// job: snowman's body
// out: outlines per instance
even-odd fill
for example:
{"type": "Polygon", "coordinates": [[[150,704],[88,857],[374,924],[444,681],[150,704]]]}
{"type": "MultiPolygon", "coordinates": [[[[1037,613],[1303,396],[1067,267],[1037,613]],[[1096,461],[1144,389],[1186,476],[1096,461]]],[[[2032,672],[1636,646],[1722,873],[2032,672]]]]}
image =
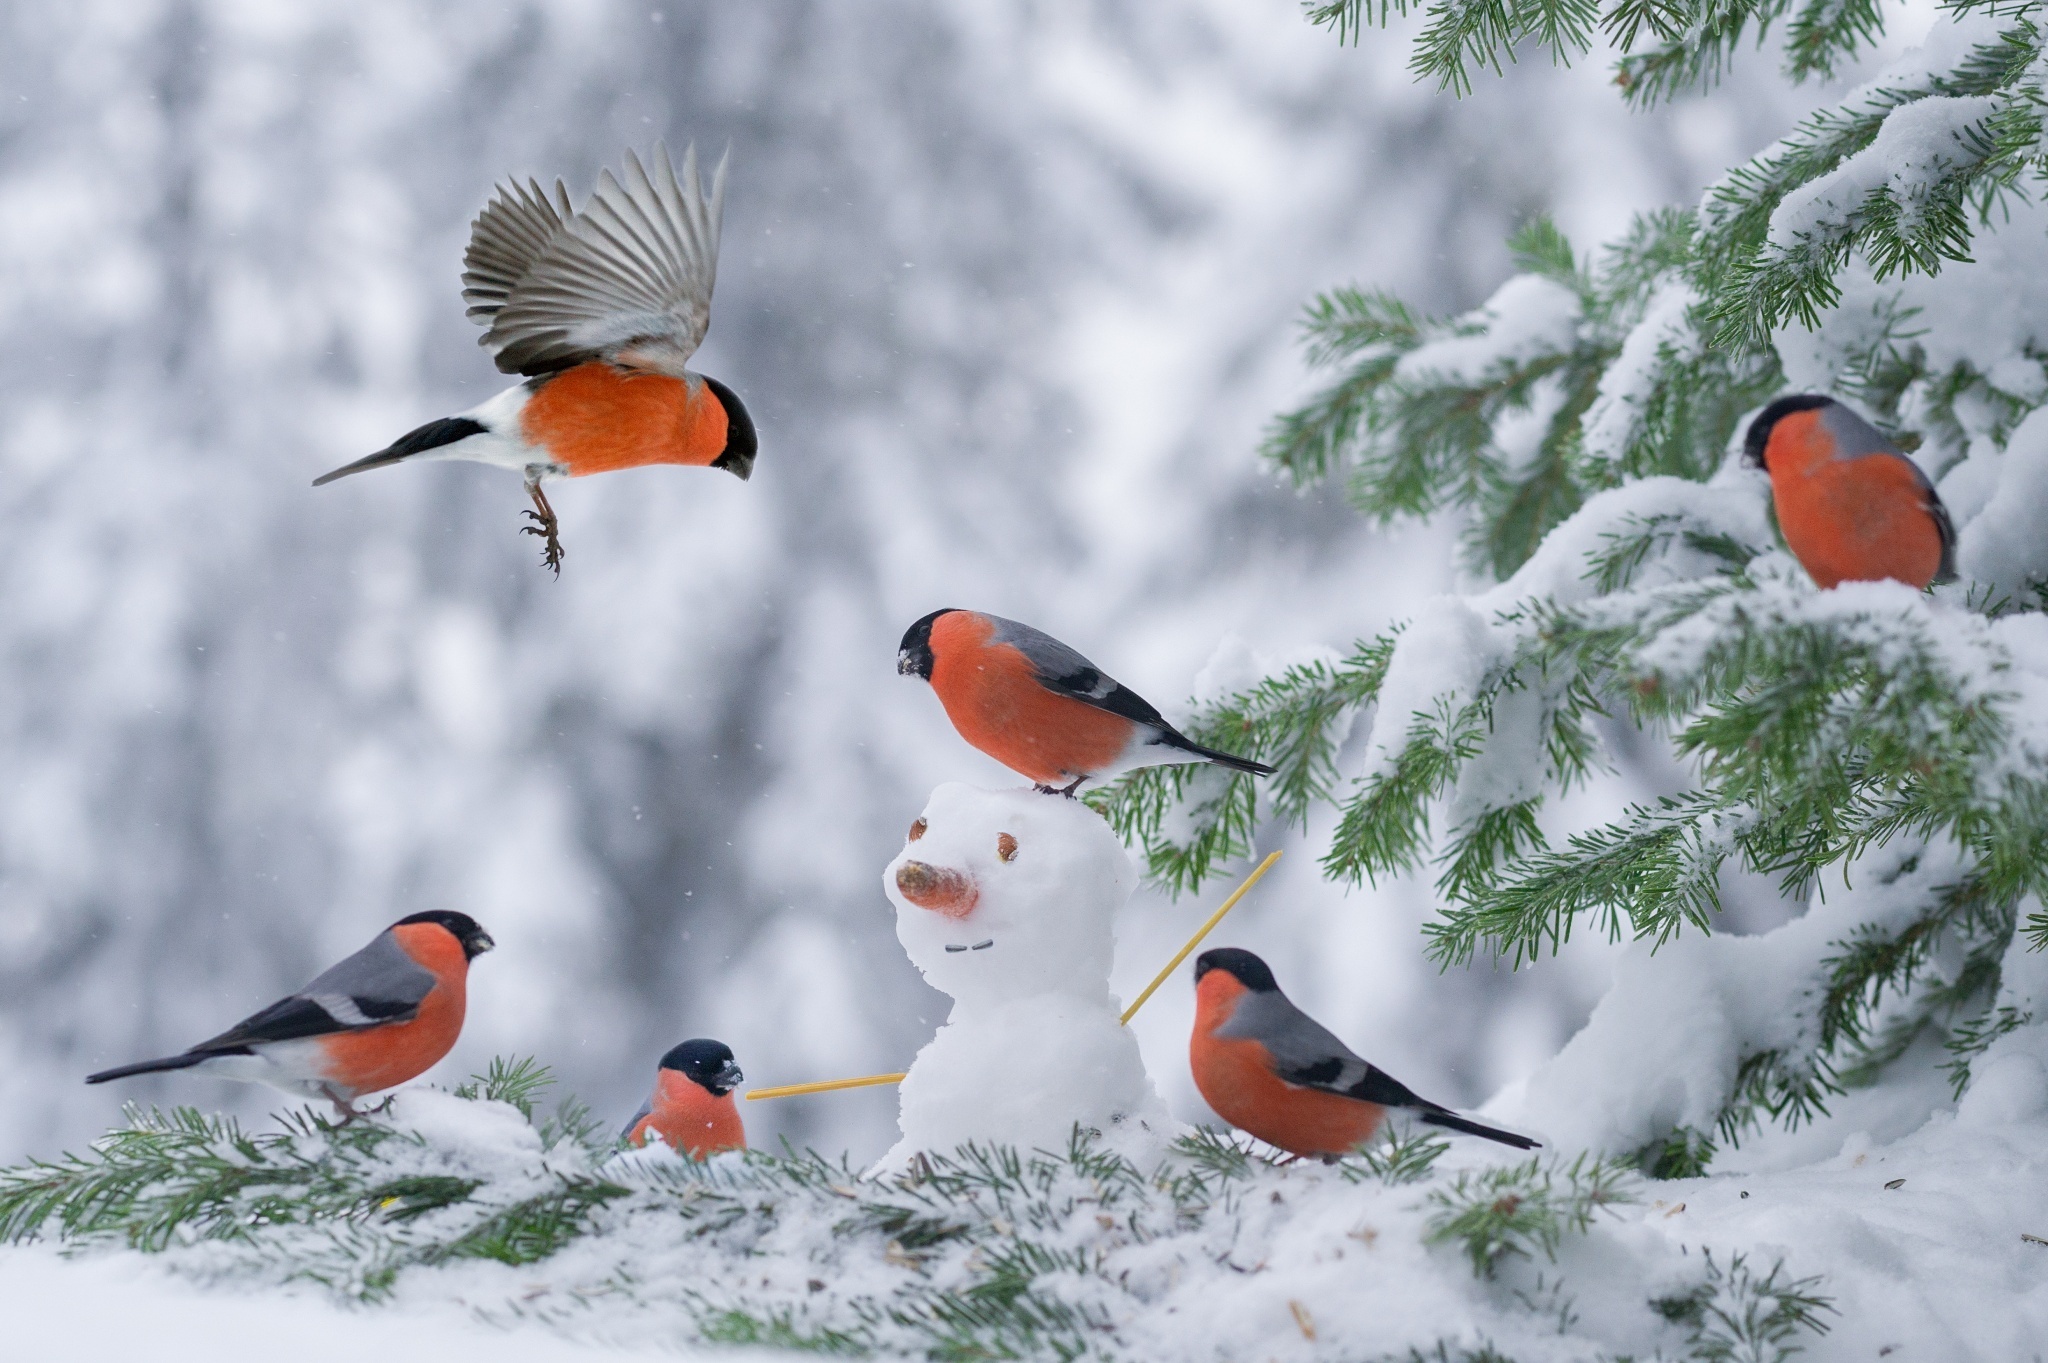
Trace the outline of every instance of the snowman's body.
{"type": "Polygon", "coordinates": [[[1111,1146],[1137,1157],[1157,1150],[1172,1134],[1171,1120],[1145,1072],[1134,1036],[1122,1024],[1108,984],[1114,942],[1112,919],[1134,888],[1136,875],[1129,858],[1099,815],[1076,802],[1025,790],[996,792],[950,783],[935,790],[903,851],[885,871],[885,889],[896,909],[898,939],[928,981],[955,999],[948,1021],[916,1058],[900,1088],[900,1140],[881,1163],[898,1167],[919,1149],[947,1152],[969,1140],[1064,1152],[1075,1124],[1100,1131],[1111,1146]]]}

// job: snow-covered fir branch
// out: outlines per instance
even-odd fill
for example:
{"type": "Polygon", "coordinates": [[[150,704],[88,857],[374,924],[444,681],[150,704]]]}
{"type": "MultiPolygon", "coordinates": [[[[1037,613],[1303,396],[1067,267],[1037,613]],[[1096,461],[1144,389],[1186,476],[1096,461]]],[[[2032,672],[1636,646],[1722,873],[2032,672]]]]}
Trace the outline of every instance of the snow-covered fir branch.
{"type": "MultiPolygon", "coordinates": [[[[2028,316],[1984,326],[2013,269],[2042,269],[2041,212],[2019,196],[2040,163],[2040,40],[2030,6],[1977,6],[1941,23],[1926,46],[1710,189],[1700,210],[1644,215],[1621,241],[1587,258],[1540,220],[1510,243],[1522,271],[1471,314],[1426,318],[1386,294],[1338,289],[1315,301],[1304,320],[1310,360],[1334,379],[1271,429],[1265,457],[1300,486],[1340,477],[1367,517],[1461,516],[1470,566],[1499,585],[1438,602],[1419,619],[1285,668],[1198,706],[1189,732],[1280,767],[1269,783],[1184,768],[1135,772],[1098,800],[1167,886],[1190,890],[1246,851],[1269,820],[1307,830],[1319,810],[1336,816],[1322,855],[1326,875],[1354,883],[1431,870],[1445,906],[1424,932],[1445,964],[1493,955],[1517,965],[1554,952],[1580,928],[1657,945],[1715,927],[1727,872],[1762,873],[1793,898],[1847,897],[1831,936],[1800,942],[1784,1027],[1741,1025],[1717,1096],[1634,1147],[1646,1169],[1695,1169],[1762,1120],[1803,1123],[1931,1037],[1946,1046],[1958,1094],[1978,1057],[2032,1014],[2003,988],[2011,951],[2048,944],[2048,729],[2047,557],[2031,524],[2048,511],[2037,470],[2048,451],[2048,374],[2028,316]],[[1734,458],[1742,424],[1769,396],[1802,386],[1852,397],[1922,461],[1958,520],[1963,583],[1926,596],[1887,582],[1818,591],[1777,539],[1766,481],[1734,458]],[[1660,739],[1693,787],[1627,807],[1590,826],[1559,830],[1547,811],[1612,760],[1603,734],[1615,723],[1660,739]],[[1898,870],[1925,861],[1947,869],[1933,880],[1898,870]]],[[[1866,40],[1872,16],[1840,6],[1795,17],[1795,66],[1866,40]]]]}
{"type": "Polygon", "coordinates": [[[1664,1244],[1618,1281],[1607,1258],[1643,1238],[1630,1225],[1652,1215],[1634,1175],[1587,1157],[1465,1164],[1442,1138],[1398,1136],[1333,1165],[1286,1164],[1214,1132],[1184,1136],[1156,1169],[1141,1169],[1080,1129],[1055,1152],[974,1145],[920,1159],[904,1174],[875,1177],[813,1154],[750,1152],[698,1164],[663,1150],[616,1151],[572,1115],[568,1129],[537,1118],[545,1072],[530,1062],[504,1063],[453,1093],[408,1089],[383,1116],[343,1126],[298,1112],[263,1134],[189,1111],[138,1113],[86,1153],[0,1172],[0,1229],[9,1239],[51,1238],[83,1252],[110,1242],[156,1253],[177,1272],[215,1283],[314,1284],[343,1301],[391,1301],[456,1292],[489,1319],[535,1321],[567,1333],[934,1358],[1170,1359],[1252,1345],[1271,1322],[1346,1357],[1517,1360],[1634,1352],[1673,1358],[1783,1358],[1826,1327],[1827,1301],[1777,1265],[1762,1273],[1704,1244],[1664,1244]],[[1721,1353],[1729,1339],[1768,1344],[1752,1353],[1721,1353]],[[1601,1295],[1597,1313],[1576,1305],[1587,1287],[1601,1295]]]}

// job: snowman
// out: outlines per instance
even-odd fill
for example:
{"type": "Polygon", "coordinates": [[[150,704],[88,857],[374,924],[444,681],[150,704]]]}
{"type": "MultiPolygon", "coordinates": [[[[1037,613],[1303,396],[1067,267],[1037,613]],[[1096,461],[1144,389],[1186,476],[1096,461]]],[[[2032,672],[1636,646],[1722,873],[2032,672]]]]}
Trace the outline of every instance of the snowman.
{"type": "Polygon", "coordinates": [[[1109,991],[1114,915],[1132,893],[1136,877],[1131,861],[1102,818],[1081,803],[1026,790],[992,791],[951,783],[937,787],[884,876],[885,891],[896,908],[898,940],[929,983],[954,998],[949,1018],[917,1056],[900,1087],[900,1140],[877,1167],[901,1167],[918,1150],[946,1152],[969,1140],[1064,1152],[1075,1123],[1100,1131],[1109,1146],[1135,1159],[1160,1150],[1173,1133],[1172,1121],[1143,1068],[1138,1047],[1109,991]]]}

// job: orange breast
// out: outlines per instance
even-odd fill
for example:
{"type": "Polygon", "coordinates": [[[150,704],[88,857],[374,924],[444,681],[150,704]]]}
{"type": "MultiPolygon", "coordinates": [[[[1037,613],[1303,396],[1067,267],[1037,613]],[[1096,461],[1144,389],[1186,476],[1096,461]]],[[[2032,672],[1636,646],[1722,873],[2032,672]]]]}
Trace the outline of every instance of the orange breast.
{"type": "Polygon", "coordinates": [[[1896,580],[1924,590],[1938,572],[1941,559],[1941,536],[1927,507],[1925,491],[1904,457],[1878,453],[1850,459],[1832,458],[1834,447],[1817,413],[1802,412],[1782,419],[1773,430],[1768,455],[1774,505],[1785,542],[1820,587],[1831,588],[1844,581],[1896,580]]]}
{"type": "Polygon", "coordinates": [[[1223,971],[1210,971],[1198,989],[1198,1013],[1190,1044],[1191,1069],[1198,1088],[1212,1109],[1226,1121],[1275,1147],[1303,1156],[1343,1155],[1372,1137],[1384,1117],[1384,1108],[1379,1105],[1287,1083],[1274,1075],[1267,1062],[1265,1048],[1252,1039],[1217,1037],[1214,1030],[1228,1020],[1245,988],[1223,971]]]}
{"type": "Polygon", "coordinates": [[[437,976],[437,983],[412,1020],[330,1036],[322,1042],[327,1078],[350,1099],[408,1082],[439,1062],[453,1047],[461,1032],[466,1008],[467,959],[459,942],[446,929],[431,923],[407,925],[392,929],[406,952],[437,976]]]}
{"type": "Polygon", "coordinates": [[[708,465],[725,450],[728,414],[709,387],[660,374],[624,370],[603,361],[591,361],[552,377],[531,395],[519,418],[526,442],[543,448],[574,477],[652,464],[708,465]]]}
{"type": "Polygon", "coordinates": [[[1135,728],[1131,721],[1046,689],[1038,682],[1030,662],[1013,645],[988,643],[993,626],[972,612],[959,611],[941,617],[932,628],[933,667],[930,681],[952,723],[966,741],[1011,769],[1040,784],[1059,786],[1106,769],[1126,750],[1135,728]]]}
{"type": "Polygon", "coordinates": [[[716,1152],[746,1148],[744,1128],[731,1093],[716,1097],[682,1075],[664,1069],[658,1075],[652,1110],[629,1133],[626,1143],[638,1148],[657,1135],[671,1147],[698,1161],[716,1152]]]}

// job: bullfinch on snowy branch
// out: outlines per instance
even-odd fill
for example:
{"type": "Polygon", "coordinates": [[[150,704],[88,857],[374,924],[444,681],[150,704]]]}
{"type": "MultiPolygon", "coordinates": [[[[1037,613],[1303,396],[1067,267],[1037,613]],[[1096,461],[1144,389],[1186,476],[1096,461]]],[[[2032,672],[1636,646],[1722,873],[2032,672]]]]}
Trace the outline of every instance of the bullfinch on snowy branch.
{"type": "Polygon", "coordinates": [[[386,449],[322,475],[314,485],[403,461],[468,459],[522,472],[534,507],[527,532],[544,538],[544,564],[558,574],[562,556],[557,519],[540,485],[543,477],[574,477],[653,464],[710,466],[748,479],[756,457],[756,433],[746,408],[728,386],[685,368],[707,331],[718,256],[726,160],[720,159],[707,202],[691,146],[678,178],[664,145],[656,144],[651,173],[628,151],[623,184],[607,170],[580,213],[558,179],[552,200],[538,183],[502,185],[474,222],[462,276],[469,317],[487,328],[479,343],[492,351],[499,370],[528,378],[463,414],[432,421],[404,435],[386,449]]]}
{"type": "Polygon", "coordinates": [[[956,730],[969,743],[1047,791],[1073,795],[1082,782],[1149,765],[1206,762],[1257,775],[1272,774],[1271,766],[1195,744],[1172,727],[1151,704],[1107,675],[1072,648],[1028,625],[978,612],[949,608],[930,613],[911,626],[899,646],[898,673],[922,678],[931,685],[956,730]]]}
{"type": "Polygon", "coordinates": [[[378,935],[369,945],[322,973],[302,990],[275,1003],[220,1034],[177,1055],[120,1066],[90,1075],[85,1082],[96,1084],[140,1074],[189,1069],[232,1079],[265,1083],[289,1093],[330,1100],[347,1121],[362,1115],[352,1104],[356,1097],[400,1085],[425,1072],[450,1052],[464,1024],[468,964],[495,943],[471,917],[458,912],[434,911],[407,916],[378,935]]]}
{"type": "Polygon", "coordinates": [[[1786,544],[1820,587],[1829,589],[1844,581],[1896,580],[1920,589],[1955,579],[1955,529],[1931,482],[1915,463],[1866,421],[1830,397],[1798,394],[1772,401],[1751,424],[1745,439],[1745,462],[1768,472],[1778,522],[1786,544]]]}
{"type": "Polygon", "coordinates": [[[641,1147],[657,1136],[675,1150],[700,1161],[717,1152],[746,1149],[744,1129],[732,1093],[745,1078],[728,1046],[713,1039],[693,1039],[674,1046],[660,1060],[652,1095],[627,1124],[620,1138],[628,1146],[641,1147]]]}
{"type": "Polygon", "coordinates": [[[1419,1096],[1350,1051],[1339,1039],[1297,1008],[1281,992],[1269,968],[1259,957],[1241,949],[1223,948],[1202,952],[1195,965],[1197,1009],[1190,1045],[1191,1068],[1199,1091],[1217,1115],[1262,1141],[1296,1155],[1333,1160],[1357,1148],[1377,1133],[1389,1108],[1408,1110],[1423,1122],[1523,1149],[1537,1148],[1534,1140],[1473,1122],[1419,1096]]]}

